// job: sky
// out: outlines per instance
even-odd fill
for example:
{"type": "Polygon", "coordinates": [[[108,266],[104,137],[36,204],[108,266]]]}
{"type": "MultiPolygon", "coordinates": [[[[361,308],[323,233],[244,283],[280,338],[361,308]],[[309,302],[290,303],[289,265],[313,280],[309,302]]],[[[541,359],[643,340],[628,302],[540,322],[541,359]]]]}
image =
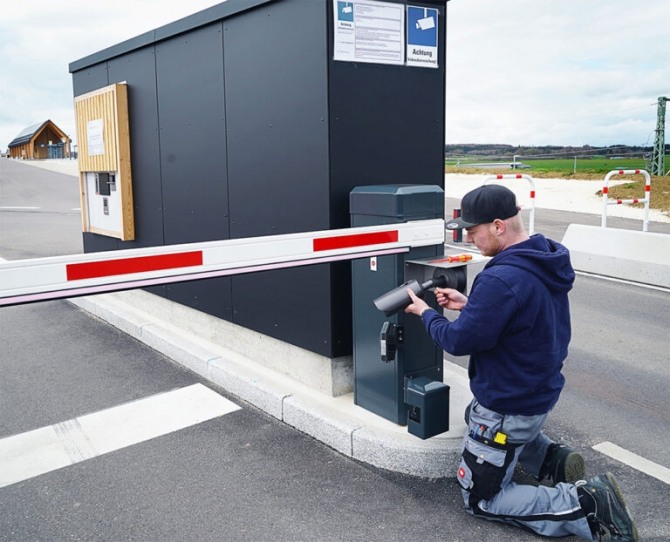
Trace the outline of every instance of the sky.
{"type": "MultiPolygon", "coordinates": [[[[622,144],[651,146],[654,142],[658,96],[670,96],[670,2],[664,0],[452,0],[447,4],[446,103],[446,143],[493,143],[517,145],[589,145],[599,147],[622,144]]],[[[50,119],[76,141],[70,63],[221,2],[217,0],[49,0],[33,0],[28,3],[6,2],[0,13],[0,150],[5,150],[10,141],[27,127],[50,119]]]]}

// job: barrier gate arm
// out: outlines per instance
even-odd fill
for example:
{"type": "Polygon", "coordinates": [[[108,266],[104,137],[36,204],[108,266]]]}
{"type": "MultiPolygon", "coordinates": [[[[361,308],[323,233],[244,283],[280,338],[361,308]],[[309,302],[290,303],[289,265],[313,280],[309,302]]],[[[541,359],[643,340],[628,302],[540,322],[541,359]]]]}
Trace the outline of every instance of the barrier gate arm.
{"type": "Polygon", "coordinates": [[[5,306],[145,287],[155,285],[315,264],[389,254],[408,252],[410,248],[444,243],[445,235],[444,220],[435,219],[389,225],[373,226],[249,238],[154,247],[11,261],[0,263],[0,306],[5,306]]]}

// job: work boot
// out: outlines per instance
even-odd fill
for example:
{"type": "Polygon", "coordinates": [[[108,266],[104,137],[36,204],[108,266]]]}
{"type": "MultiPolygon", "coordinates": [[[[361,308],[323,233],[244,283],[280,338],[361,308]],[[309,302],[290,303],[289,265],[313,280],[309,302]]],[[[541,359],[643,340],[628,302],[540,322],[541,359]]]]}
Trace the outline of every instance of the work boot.
{"type": "Polygon", "coordinates": [[[601,539],[605,535],[609,535],[611,540],[626,542],[634,542],[639,540],[638,532],[634,522],[628,510],[621,490],[612,474],[608,473],[596,476],[587,481],[582,480],[577,482],[576,486],[580,505],[585,513],[593,534],[601,539]]]}
{"type": "Polygon", "coordinates": [[[542,467],[539,476],[539,480],[546,478],[550,478],[553,485],[564,482],[572,483],[585,478],[585,468],[584,461],[581,455],[566,445],[564,444],[553,443],[549,447],[542,467]]]}

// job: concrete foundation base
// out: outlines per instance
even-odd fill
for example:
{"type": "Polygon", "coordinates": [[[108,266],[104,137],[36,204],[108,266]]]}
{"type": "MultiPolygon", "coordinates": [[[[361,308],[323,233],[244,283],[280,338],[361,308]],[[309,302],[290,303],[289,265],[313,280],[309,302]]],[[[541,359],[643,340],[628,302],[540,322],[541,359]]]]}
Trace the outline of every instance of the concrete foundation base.
{"type": "Polygon", "coordinates": [[[339,358],[328,358],[212,316],[141,290],[134,290],[80,299],[77,303],[126,332],[150,344],[150,336],[158,331],[147,315],[158,315],[161,323],[175,327],[173,334],[179,331],[215,344],[224,346],[227,351],[286,376],[319,392],[334,397],[353,392],[353,361],[351,356],[339,358]],[[137,307],[135,321],[127,321],[128,307],[137,307]],[[114,307],[123,312],[123,319],[114,317],[114,307]],[[91,307],[95,299],[95,307],[91,307]]]}
{"type": "Polygon", "coordinates": [[[422,440],[408,433],[407,428],[388,421],[354,404],[353,394],[345,391],[351,384],[351,363],[346,360],[327,360],[251,331],[218,320],[193,310],[141,291],[133,291],[72,299],[73,303],[164,354],[170,359],[279,420],[313,437],[348,457],[387,470],[429,478],[441,478],[454,475],[459,461],[462,438],[465,431],[463,412],[471,397],[466,370],[447,361],[444,365],[444,380],[451,388],[449,431],[427,440],[422,440]]]}

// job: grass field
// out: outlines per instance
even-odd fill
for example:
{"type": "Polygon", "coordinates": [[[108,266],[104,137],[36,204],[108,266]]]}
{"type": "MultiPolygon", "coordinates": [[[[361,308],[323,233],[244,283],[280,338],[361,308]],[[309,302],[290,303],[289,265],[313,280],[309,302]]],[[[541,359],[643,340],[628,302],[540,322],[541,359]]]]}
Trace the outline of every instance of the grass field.
{"type": "MultiPolygon", "coordinates": [[[[544,159],[531,159],[525,158],[520,161],[531,167],[532,174],[541,173],[550,173],[559,178],[575,176],[586,174],[603,176],[612,170],[625,169],[644,169],[646,165],[644,158],[630,158],[612,159],[604,158],[590,158],[544,159]]],[[[479,158],[455,159],[448,158],[445,162],[445,169],[460,168],[470,163],[492,162],[496,161],[479,158]]],[[[503,166],[506,170],[509,159],[503,166]]]]}
{"type": "MultiPolygon", "coordinates": [[[[627,158],[617,159],[599,158],[577,159],[576,164],[574,159],[545,159],[531,160],[524,158],[523,163],[529,165],[531,169],[518,170],[518,173],[524,173],[536,178],[561,178],[579,180],[597,180],[604,179],[607,173],[613,170],[644,169],[646,166],[644,158],[627,158]]],[[[641,175],[631,175],[617,176],[611,179],[612,182],[624,180],[628,182],[615,186],[610,185],[609,196],[615,199],[641,199],[645,194],[645,178],[641,175]]],[[[670,177],[666,176],[652,177],[650,207],[661,211],[670,216],[670,177]]],[[[455,159],[445,159],[445,173],[494,174],[508,174],[514,172],[505,164],[500,169],[490,168],[462,167],[468,163],[494,162],[484,158],[461,160],[457,164],[455,159]]]]}
{"type": "Polygon", "coordinates": [[[644,159],[640,158],[618,159],[594,158],[592,159],[577,159],[577,162],[573,159],[526,160],[525,163],[531,166],[532,170],[545,172],[554,171],[560,171],[573,176],[576,168],[576,174],[583,173],[602,174],[603,176],[608,172],[615,169],[644,169],[646,165],[644,159]]]}

